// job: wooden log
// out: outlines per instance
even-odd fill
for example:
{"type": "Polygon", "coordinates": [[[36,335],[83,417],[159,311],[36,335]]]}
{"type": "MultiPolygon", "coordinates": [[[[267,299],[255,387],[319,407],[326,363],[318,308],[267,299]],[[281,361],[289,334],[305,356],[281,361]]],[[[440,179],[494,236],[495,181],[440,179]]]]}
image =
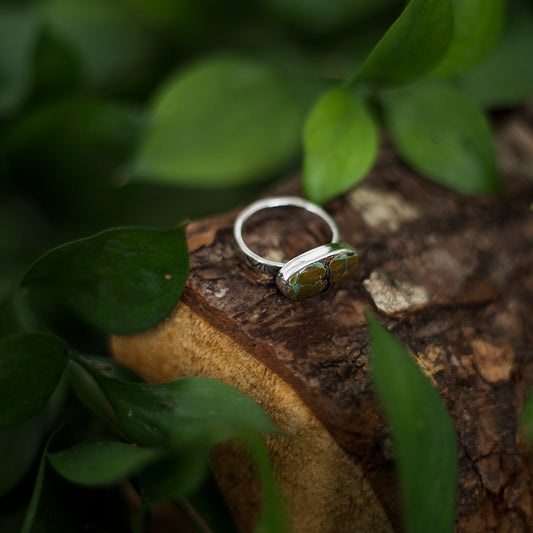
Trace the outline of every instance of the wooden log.
{"type": "MultiPolygon", "coordinates": [[[[529,209],[533,198],[533,111],[527,110],[508,118],[498,127],[497,138],[507,200],[463,196],[428,183],[403,165],[387,145],[381,151],[379,161],[365,182],[327,205],[344,239],[360,252],[360,266],[354,277],[334,291],[296,303],[279,295],[272,278],[247,268],[231,234],[235,213],[191,223],[188,233],[192,269],[182,299],[169,319],[148,332],[111,340],[115,357],[151,381],[164,381],[187,375],[215,376],[239,388],[256,400],[280,426],[302,439],[267,438],[296,532],[374,532],[399,530],[401,523],[399,499],[395,483],[390,431],[369,380],[367,337],[363,308],[370,308],[407,347],[443,397],[456,426],[459,452],[459,479],[457,509],[457,532],[532,531],[533,457],[518,429],[517,416],[533,380],[533,215],[529,209]]],[[[325,232],[317,220],[301,220],[292,213],[285,219],[280,214],[250,223],[249,239],[260,252],[278,260],[317,245],[325,232]]],[[[259,497],[252,470],[231,444],[216,451],[214,470],[242,531],[251,531],[258,514],[259,497]]],[[[298,193],[300,184],[296,179],[279,192],[298,193]]]]}

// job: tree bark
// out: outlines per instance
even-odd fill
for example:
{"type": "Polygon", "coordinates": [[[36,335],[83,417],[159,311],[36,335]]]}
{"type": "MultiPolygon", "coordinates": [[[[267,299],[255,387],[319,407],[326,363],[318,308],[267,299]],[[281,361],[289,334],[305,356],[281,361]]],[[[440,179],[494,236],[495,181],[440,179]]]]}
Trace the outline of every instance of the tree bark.
{"type": "MultiPolygon", "coordinates": [[[[188,233],[192,269],[182,299],[169,319],[146,333],[111,340],[115,357],[151,381],[164,381],[185,375],[203,375],[225,380],[253,397],[281,427],[303,439],[267,437],[275,466],[291,513],[294,532],[395,531],[401,528],[400,504],[396,488],[390,431],[369,380],[366,322],[362,311],[368,307],[403,342],[444,399],[455,423],[459,453],[459,475],[456,528],[458,532],[489,532],[532,531],[533,456],[518,428],[518,414],[533,382],[533,212],[533,110],[525,110],[502,120],[497,129],[497,147],[507,199],[463,196],[429,183],[402,164],[386,141],[374,169],[362,184],[325,206],[339,226],[343,240],[357,248],[361,261],[355,276],[335,290],[296,303],[279,294],[271,277],[247,268],[232,236],[234,213],[191,223],[188,233]]],[[[251,223],[249,238],[252,248],[279,260],[319,244],[326,230],[315,219],[276,213],[251,223]]],[[[226,445],[215,453],[214,470],[242,530],[250,532],[257,517],[260,500],[251,467],[243,462],[233,445],[226,445]]],[[[300,193],[297,178],[274,193],[300,193]]]]}

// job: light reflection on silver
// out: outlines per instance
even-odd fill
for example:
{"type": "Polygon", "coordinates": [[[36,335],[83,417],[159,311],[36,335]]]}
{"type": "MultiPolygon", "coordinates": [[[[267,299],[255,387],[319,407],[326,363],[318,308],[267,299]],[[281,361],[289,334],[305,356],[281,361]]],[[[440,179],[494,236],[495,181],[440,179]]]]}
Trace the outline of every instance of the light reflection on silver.
{"type": "Polygon", "coordinates": [[[331,243],[314,248],[299,255],[285,264],[279,271],[277,275],[277,283],[284,283],[288,282],[292,275],[315,263],[324,263],[329,257],[341,254],[345,254],[349,256],[357,255],[355,250],[350,246],[344,243],[331,243]]]}

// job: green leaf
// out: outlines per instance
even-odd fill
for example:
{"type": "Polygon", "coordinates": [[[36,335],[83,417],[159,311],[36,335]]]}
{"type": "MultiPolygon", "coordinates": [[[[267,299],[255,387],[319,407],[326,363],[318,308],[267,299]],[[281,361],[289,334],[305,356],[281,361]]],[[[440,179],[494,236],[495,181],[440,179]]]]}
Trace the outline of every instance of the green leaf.
{"type": "Polygon", "coordinates": [[[124,480],[162,457],[164,452],[158,448],[146,448],[115,441],[102,441],[104,442],[84,443],[63,450],[48,454],[48,458],[53,467],[61,476],[74,483],[89,486],[99,486],[112,484],[124,480]]]}
{"type": "Polygon", "coordinates": [[[395,145],[401,155],[414,169],[435,182],[463,193],[477,194],[501,192],[493,142],[489,125],[486,118],[474,102],[463,92],[447,86],[412,86],[412,87],[389,92],[383,95],[385,107],[385,118],[395,145]]]}
{"type": "MultiPolygon", "coordinates": [[[[144,0],[122,0],[121,3],[129,13],[135,14],[136,18],[143,21],[145,25],[153,27],[160,32],[181,30],[185,32],[188,31],[194,33],[197,39],[198,37],[194,30],[201,31],[195,24],[201,24],[209,26],[209,23],[216,23],[217,21],[207,21],[203,20],[197,21],[197,18],[202,18],[201,15],[205,15],[206,4],[188,0],[183,0],[179,2],[172,0],[151,0],[149,3],[144,0]]],[[[175,39],[181,39],[183,35],[176,35],[175,39]]]]}
{"type": "Polygon", "coordinates": [[[104,357],[84,354],[74,353],[75,360],[70,360],[69,371],[70,381],[75,393],[82,403],[86,406],[106,423],[108,427],[115,436],[122,439],[126,438],[113,409],[103,391],[91,372],[86,369],[87,365],[106,376],[131,381],[138,382],[142,381],[140,377],[126,367],[108,357],[104,357]]]}
{"type": "Polygon", "coordinates": [[[398,4],[398,0],[330,0],[326,2],[322,0],[255,0],[264,5],[265,9],[287,20],[301,28],[315,32],[330,32],[340,27],[344,27],[348,24],[365,20],[391,6],[398,4]]]}
{"type": "Polygon", "coordinates": [[[0,116],[4,116],[15,111],[27,94],[31,83],[33,55],[36,49],[40,26],[38,10],[29,6],[21,6],[14,3],[10,5],[3,3],[0,8],[0,116]]]}
{"type": "Polygon", "coordinates": [[[96,380],[107,397],[122,427],[131,439],[141,445],[169,447],[175,449],[182,449],[192,445],[210,446],[235,436],[244,428],[252,428],[257,431],[275,432],[280,430],[256,403],[240,391],[221,381],[198,377],[188,377],[162,384],[133,383],[106,377],[93,368],[86,366],[96,380]]]}
{"type": "Polygon", "coordinates": [[[31,499],[20,533],[31,533],[37,512],[41,495],[45,475],[46,463],[46,457],[43,456],[41,460],[31,499]]]}
{"type": "Polygon", "coordinates": [[[533,446],[533,394],[531,394],[523,407],[521,414],[521,424],[522,430],[526,436],[532,446],[533,446]]]}
{"type": "Polygon", "coordinates": [[[217,56],[193,65],[168,82],[154,102],[152,123],[132,168],[133,174],[142,178],[171,183],[210,187],[235,185],[257,180],[286,164],[298,152],[302,122],[306,105],[289,79],[269,65],[254,60],[228,56],[217,56]]]}
{"type": "Polygon", "coordinates": [[[170,231],[160,231],[136,228],[120,228],[107,230],[96,235],[60,246],[45,254],[32,265],[22,281],[24,286],[44,289],[65,299],[89,321],[107,332],[118,334],[128,334],[148,329],[164,319],[174,308],[184,287],[188,272],[188,252],[183,225],[170,231]]]}
{"type": "Polygon", "coordinates": [[[376,158],[378,147],[378,130],[373,118],[360,97],[350,90],[342,88],[332,90],[324,95],[315,106],[310,115],[305,126],[304,137],[305,156],[304,173],[304,189],[307,197],[316,202],[322,203],[347,190],[359,182],[370,169],[376,158]]]}
{"type": "Polygon", "coordinates": [[[44,407],[23,423],[6,430],[0,432],[0,498],[6,495],[20,482],[30,469],[41,449],[43,439],[51,424],[56,418],[63,405],[67,390],[67,381],[63,379],[62,383],[58,386],[44,407]]]}
{"type": "Polygon", "coordinates": [[[504,0],[451,0],[453,10],[454,28],[454,34],[449,48],[443,59],[432,73],[438,76],[451,77],[467,70],[484,58],[493,47],[498,39],[503,25],[504,5],[504,0]]]}
{"type": "Polygon", "coordinates": [[[450,0],[411,0],[400,16],[375,47],[355,77],[353,81],[367,82],[375,84],[390,85],[407,82],[422,76],[438,63],[448,49],[453,33],[453,18],[450,0]]]}
{"type": "Polygon", "coordinates": [[[457,476],[457,447],[453,422],[441,398],[430,382],[402,345],[368,312],[367,316],[370,329],[372,376],[377,393],[382,401],[390,422],[397,455],[397,465],[404,506],[406,531],[410,533],[451,533],[454,529],[457,476]]]}
{"type": "Polygon", "coordinates": [[[193,493],[186,496],[182,496],[174,501],[188,521],[195,526],[198,531],[209,531],[212,533],[235,533],[238,531],[233,517],[213,475],[209,472],[201,487],[193,493]]]}
{"type": "Polygon", "coordinates": [[[515,2],[509,7],[514,7],[510,12],[501,40],[484,61],[466,73],[460,80],[461,85],[481,105],[487,108],[505,108],[523,104],[533,97],[533,62],[530,57],[533,49],[533,10],[530,3],[519,4],[515,2]]]}
{"type": "Polygon", "coordinates": [[[124,495],[119,495],[119,487],[101,487],[97,490],[92,487],[85,487],[71,483],[58,474],[47,459],[47,451],[52,449],[49,445],[43,455],[42,465],[30,507],[27,514],[27,519],[22,533],[31,533],[44,532],[79,533],[83,531],[125,533],[130,531],[124,511],[124,495]]]}
{"type": "Polygon", "coordinates": [[[46,18],[47,30],[59,41],[67,43],[74,52],[80,57],[85,68],[87,80],[94,85],[114,88],[118,86],[126,88],[128,84],[134,85],[145,76],[151,67],[150,61],[152,56],[153,42],[143,28],[115,3],[102,0],[78,0],[74,3],[69,0],[46,0],[43,11],[46,18]]]}
{"type": "Polygon", "coordinates": [[[0,432],[0,499],[9,493],[19,482],[29,470],[38,453],[40,448],[43,429],[43,418],[39,412],[23,423],[0,432]]]}
{"type": "Polygon", "coordinates": [[[108,377],[119,379],[126,381],[139,382],[143,382],[142,378],[132,370],[109,356],[104,356],[89,354],[83,354],[77,353],[76,356],[81,358],[108,377]]]}
{"type": "Polygon", "coordinates": [[[4,300],[0,302],[0,336],[7,336],[12,334],[26,332],[34,330],[45,329],[31,307],[28,296],[25,291],[19,290],[17,286],[4,300]]]}
{"type": "Polygon", "coordinates": [[[185,452],[177,454],[146,468],[139,474],[138,484],[143,501],[147,504],[151,505],[161,502],[175,500],[196,490],[206,477],[209,470],[208,461],[208,450],[204,447],[188,448],[185,452]]]}
{"type": "Polygon", "coordinates": [[[38,510],[44,481],[47,463],[47,452],[57,434],[56,430],[50,437],[47,442],[42,455],[37,474],[32,495],[20,533],[31,533],[38,510]]]}
{"type": "MultiPolygon", "coordinates": [[[[127,203],[124,189],[113,188],[123,179],[121,167],[130,157],[134,147],[138,144],[145,120],[144,110],[129,103],[113,103],[87,98],[71,98],[59,101],[54,95],[54,102],[41,107],[21,120],[16,122],[6,139],[6,153],[10,171],[39,197],[39,204],[47,213],[50,219],[70,228],[74,225],[104,227],[113,225],[125,219],[123,203],[127,203]],[[39,168],[38,178],[34,171],[39,168]]],[[[134,206],[127,206],[131,211],[147,201],[143,201],[134,206]]],[[[35,221],[32,226],[34,233],[38,227],[47,228],[43,223],[36,228],[35,221]]],[[[57,243],[57,233],[53,242],[57,243]]]]}
{"type": "Polygon", "coordinates": [[[66,367],[69,348],[64,342],[55,336],[43,333],[28,333],[9,336],[0,340],[0,431],[25,421],[42,407],[57,387],[66,367]]]}
{"type": "Polygon", "coordinates": [[[81,401],[87,407],[107,424],[109,428],[119,436],[124,437],[113,409],[99,385],[90,372],[89,372],[82,366],[75,361],[71,361],[69,367],[69,375],[72,386],[76,395],[81,401]]]}
{"type": "MultiPolygon", "coordinates": [[[[174,500],[182,510],[194,522],[198,522],[198,513],[202,510],[201,523],[208,522],[212,531],[235,531],[231,519],[219,501],[220,497],[211,486],[208,503],[201,501],[202,492],[197,494],[191,493],[207,475],[207,450],[200,447],[195,451],[188,449],[181,455],[167,460],[150,467],[140,474],[139,483],[143,499],[146,503],[151,504],[170,499],[174,500]],[[211,505],[217,505],[221,515],[214,521],[211,505]],[[226,519],[221,523],[221,517],[226,519]]],[[[273,471],[267,448],[258,433],[252,430],[242,430],[238,436],[238,441],[246,446],[254,462],[261,485],[263,506],[261,515],[255,531],[267,533],[281,533],[289,531],[287,510],[282,498],[280,489],[273,475],[273,471]]]]}
{"type": "Polygon", "coordinates": [[[241,437],[249,449],[254,460],[261,483],[263,505],[261,515],[254,531],[256,533],[287,533],[290,531],[288,515],[286,507],[282,497],[280,488],[274,477],[269,454],[267,449],[259,434],[251,432],[245,432],[241,437]]]}

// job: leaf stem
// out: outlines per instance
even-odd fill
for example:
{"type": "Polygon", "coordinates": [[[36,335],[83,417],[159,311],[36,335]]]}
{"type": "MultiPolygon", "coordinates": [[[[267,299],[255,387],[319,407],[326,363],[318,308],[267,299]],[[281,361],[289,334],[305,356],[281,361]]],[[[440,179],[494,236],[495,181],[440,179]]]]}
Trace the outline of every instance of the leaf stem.
{"type": "Polygon", "coordinates": [[[38,473],[36,478],[33,492],[20,533],[30,533],[33,527],[38,508],[44,480],[47,462],[48,450],[53,440],[57,434],[64,426],[60,426],[49,438],[45,446],[39,466],[38,473]]]}
{"type": "Polygon", "coordinates": [[[210,527],[200,514],[188,500],[186,497],[183,496],[176,499],[175,502],[178,507],[183,513],[186,517],[199,533],[214,533],[213,529],[210,527]]]}

